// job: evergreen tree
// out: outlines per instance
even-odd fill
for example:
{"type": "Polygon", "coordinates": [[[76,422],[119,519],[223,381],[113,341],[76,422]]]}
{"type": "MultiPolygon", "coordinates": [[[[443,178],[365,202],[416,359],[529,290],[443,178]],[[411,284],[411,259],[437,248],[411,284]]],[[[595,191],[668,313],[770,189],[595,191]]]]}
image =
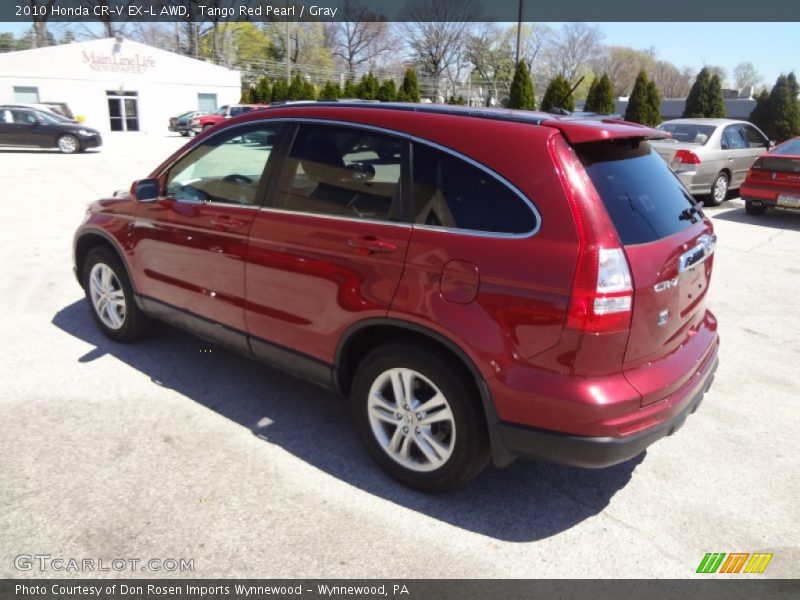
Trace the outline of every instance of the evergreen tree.
{"type": "Polygon", "coordinates": [[[763,88],[760,93],[755,97],[756,105],[749,116],[749,120],[771,138],[774,139],[771,132],[769,103],[770,99],[770,92],[763,88]]]}
{"type": "Polygon", "coordinates": [[[658,126],[661,122],[661,97],[655,81],[649,81],[647,88],[647,103],[648,115],[646,124],[652,127],[658,126]]]}
{"type": "Polygon", "coordinates": [[[466,103],[465,99],[464,99],[463,95],[459,95],[456,101],[456,104],[460,106],[464,106],[466,103]]]}
{"type": "Polygon", "coordinates": [[[368,72],[367,74],[363,75],[357,87],[357,97],[366,100],[375,100],[377,97],[380,85],[378,79],[372,72],[368,72]]]}
{"type": "Polygon", "coordinates": [[[296,73],[292,79],[291,83],[288,89],[287,100],[292,101],[303,100],[304,83],[300,73],[296,73]]]}
{"type": "Polygon", "coordinates": [[[792,108],[794,113],[793,126],[796,131],[800,129],[800,100],[798,97],[800,94],[800,86],[794,73],[795,72],[790,72],[786,79],[790,89],[790,95],[793,101],[792,104],[792,108]]]}
{"type": "Polygon", "coordinates": [[[711,79],[708,69],[704,67],[699,73],[692,87],[686,100],[685,107],[682,116],[685,118],[690,118],[705,117],[710,110],[710,104],[709,99],[711,79]]]}
{"type": "Polygon", "coordinates": [[[615,111],[615,105],[612,85],[609,76],[604,73],[600,79],[597,88],[597,107],[594,112],[601,114],[613,114],[615,111]]]}
{"type": "Polygon", "coordinates": [[[341,90],[339,86],[329,81],[327,81],[323,87],[319,95],[319,100],[335,100],[341,97],[341,90]]]}
{"type": "Polygon", "coordinates": [[[283,79],[278,79],[275,83],[272,88],[271,97],[271,102],[273,103],[286,101],[288,98],[288,87],[286,83],[283,79]]]}
{"type": "Polygon", "coordinates": [[[516,67],[510,90],[510,95],[508,104],[509,108],[513,108],[527,110],[536,110],[535,99],[533,86],[528,68],[525,61],[520,61],[516,67]]]}
{"type": "Polygon", "coordinates": [[[708,106],[708,110],[705,116],[711,118],[726,118],[726,111],[722,95],[721,81],[718,74],[714,74],[711,79],[709,85],[708,106]]]}
{"type": "Polygon", "coordinates": [[[595,77],[592,81],[589,87],[587,94],[586,100],[584,106],[584,111],[589,112],[594,112],[599,113],[599,109],[597,111],[598,95],[599,78],[595,77]]]}
{"type": "Polygon", "coordinates": [[[253,103],[270,103],[272,91],[269,80],[266,76],[262,76],[258,81],[255,88],[255,92],[253,96],[253,103]]]}
{"type": "Polygon", "coordinates": [[[800,109],[795,91],[797,87],[796,79],[792,76],[780,75],[770,93],[766,105],[767,121],[765,131],[770,138],[780,142],[800,134],[800,109]]]}
{"type": "Polygon", "coordinates": [[[302,100],[317,100],[318,94],[316,86],[308,80],[303,81],[302,96],[302,100]]]}
{"type": "Polygon", "coordinates": [[[560,108],[572,111],[574,110],[574,104],[569,83],[563,76],[559,75],[550,81],[541,103],[541,110],[545,111],[549,111],[555,108],[560,108]]]}
{"type": "Polygon", "coordinates": [[[253,95],[255,92],[255,88],[251,87],[243,86],[242,91],[240,98],[240,103],[247,104],[257,102],[253,99],[253,95]]]}
{"type": "Polygon", "coordinates": [[[653,116],[652,106],[650,102],[649,82],[645,71],[640,71],[635,81],[633,90],[629,98],[628,104],[624,116],[625,120],[642,124],[649,124],[653,116]]]}
{"type": "Polygon", "coordinates": [[[383,102],[393,102],[397,100],[397,89],[394,80],[390,78],[383,82],[378,90],[377,99],[383,102]]]}
{"type": "Polygon", "coordinates": [[[420,102],[421,98],[416,71],[413,69],[408,69],[405,74],[401,87],[401,91],[403,100],[401,101],[416,103],[420,102]]]}
{"type": "Polygon", "coordinates": [[[348,79],[345,83],[343,95],[342,97],[348,99],[354,99],[358,97],[358,90],[356,86],[353,81],[348,79]]]}

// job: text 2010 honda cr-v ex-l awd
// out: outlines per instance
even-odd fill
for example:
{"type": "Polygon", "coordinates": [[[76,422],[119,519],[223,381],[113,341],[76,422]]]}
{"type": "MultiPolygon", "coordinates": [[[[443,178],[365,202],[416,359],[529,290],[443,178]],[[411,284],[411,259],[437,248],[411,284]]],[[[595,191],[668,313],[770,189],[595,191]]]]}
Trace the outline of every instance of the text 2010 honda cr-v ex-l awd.
{"type": "Polygon", "coordinates": [[[705,308],[716,243],[711,224],[648,141],[664,133],[625,122],[562,118],[534,113],[411,105],[295,104],[250,113],[198,137],[133,186],[129,196],[95,201],[75,235],[75,269],[99,328],[114,341],[139,340],[158,318],[350,396],[356,426],[370,454],[385,472],[409,486],[428,491],[450,489],[474,477],[491,459],[499,467],[522,455],[585,467],[602,467],[625,461],[680,427],[708,390],[718,361],[717,319],[705,308]]]}

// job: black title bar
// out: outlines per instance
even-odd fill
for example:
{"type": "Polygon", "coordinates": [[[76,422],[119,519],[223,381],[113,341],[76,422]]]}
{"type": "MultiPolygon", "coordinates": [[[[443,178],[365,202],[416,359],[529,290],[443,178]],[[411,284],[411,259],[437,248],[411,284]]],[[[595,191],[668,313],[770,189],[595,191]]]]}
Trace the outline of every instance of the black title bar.
{"type": "Polygon", "coordinates": [[[149,22],[200,21],[210,22],[321,21],[384,21],[407,22],[423,21],[436,22],[456,21],[517,22],[521,10],[523,22],[575,21],[596,22],[664,22],[689,20],[713,22],[730,21],[756,22],[773,21],[800,21],[800,3],[796,0],[769,0],[765,3],[751,0],[612,0],[605,2],[594,0],[571,0],[564,2],[549,0],[119,0],[1,0],[0,5],[0,21],[17,22],[33,21],[68,22],[149,22]]]}

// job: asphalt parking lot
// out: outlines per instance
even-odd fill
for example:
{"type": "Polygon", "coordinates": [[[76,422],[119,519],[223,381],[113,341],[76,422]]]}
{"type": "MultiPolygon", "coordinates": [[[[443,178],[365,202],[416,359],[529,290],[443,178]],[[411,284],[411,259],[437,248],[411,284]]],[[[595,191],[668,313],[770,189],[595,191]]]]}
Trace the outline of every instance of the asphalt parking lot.
{"type": "MultiPolygon", "coordinates": [[[[178,136],[115,135],[100,152],[66,156],[49,151],[0,150],[5,216],[2,223],[0,360],[0,577],[87,576],[93,573],[19,571],[14,557],[33,553],[66,558],[193,559],[194,571],[173,574],[196,577],[391,577],[396,578],[691,577],[706,552],[774,552],[764,577],[800,577],[800,474],[797,443],[800,438],[800,310],[800,213],[748,217],[737,198],[709,211],[719,238],[709,304],[718,317],[722,341],[720,366],[711,392],[683,429],[626,464],[602,471],[588,471],[519,460],[506,470],[489,470],[458,492],[432,497],[407,490],[385,477],[371,462],[356,437],[344,404],[325,391],[167,327],[149,340],[130,347],[109,342],[94,327],[71,269],[71,240],[88,202],[141,178],[186,140],[178,136]]],[[[164,573],[125,571],[105,576],[158,576],[164,573]]]]}

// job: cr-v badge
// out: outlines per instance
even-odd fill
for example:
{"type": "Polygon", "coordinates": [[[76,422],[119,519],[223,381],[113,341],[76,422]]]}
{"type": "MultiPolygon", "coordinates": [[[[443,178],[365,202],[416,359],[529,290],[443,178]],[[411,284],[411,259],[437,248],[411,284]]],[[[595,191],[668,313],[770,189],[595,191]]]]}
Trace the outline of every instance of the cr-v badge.
{"type": "Polygon", "coordinates": [[[661,292],[677,286],[679,280],[677,276],[675,278],[656,283],[653,288],[655,292],[661,292]]]}
{"type": "Polygon", "coordinates": [[[664,310],[660,311],[658,315],[657,325],[661,327],[665,325],[666,325],[668,318],[669,313],[668,308],[664,310]]]}

